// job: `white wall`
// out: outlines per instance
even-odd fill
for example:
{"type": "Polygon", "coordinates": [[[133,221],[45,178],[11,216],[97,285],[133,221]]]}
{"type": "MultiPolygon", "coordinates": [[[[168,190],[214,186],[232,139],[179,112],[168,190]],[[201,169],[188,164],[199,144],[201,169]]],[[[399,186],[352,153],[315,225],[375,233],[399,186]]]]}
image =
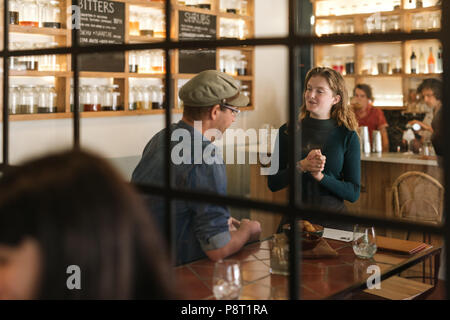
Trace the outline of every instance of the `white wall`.
{"type": "MultiPolygon", "coordinates": [[[[97,152],[102,156],[113,159],[124,173],[129,176],[129,166],[133,167],[148,140],[157,132],[164,127],[164,115],[152,115],[150,116],[113,117],[81,119],[81,145],[97,152]]],[[[258,128],[265,122],[277,126],[286,121],[287,95],[287,50],[282,47],[265,47],[255,49],[255,111],[245,112],[232,127],[241,127],[245,129],[253,127],[258,128]]],[[[58,120],[20,121],[10,123],[10,164],[17,164],[29,158],[72,146],[73,127],[71,118],[58,120]]],[[[268,0],[255,0],[255,36],[263,37],[285,36],[288,31],[288,0],[278,1],[268,0]]],[[[178,114],[173,116],[173,121],[178,121],[182,117],[178,114]]]]}

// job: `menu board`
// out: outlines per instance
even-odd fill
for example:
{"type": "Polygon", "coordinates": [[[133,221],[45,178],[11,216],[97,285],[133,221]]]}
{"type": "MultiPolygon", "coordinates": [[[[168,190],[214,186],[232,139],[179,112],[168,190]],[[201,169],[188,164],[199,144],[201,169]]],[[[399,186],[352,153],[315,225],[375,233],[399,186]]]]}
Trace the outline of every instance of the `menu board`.
{"type": "MultiPolygon", "coordinates": [[[[216,39],[217,30],[216,17],[215,15],[206,14],[182,11],[179,11],[179,40],[205,40],[216,39]]],[[[179,73],[198,73],[205,70],[216,69],[216,49],[196,49],[194,50],[180,50],[179,55],[179,73]]]]}
{"type": "MultiPolygon", "coordinates": [[[[88,0],[79,0],[80,7],[80,32],[79,45],[93,45],[98,46],[110,44],[123,44],[125,31],[125,3],[103,0],[94,1],[88,0]]],[[[111,53],[97,53],[80,55],[79,61],[80,71],[115,72],[124,72],[125,66],[125,56],[123,52],[115,52],[111,53]]]]}

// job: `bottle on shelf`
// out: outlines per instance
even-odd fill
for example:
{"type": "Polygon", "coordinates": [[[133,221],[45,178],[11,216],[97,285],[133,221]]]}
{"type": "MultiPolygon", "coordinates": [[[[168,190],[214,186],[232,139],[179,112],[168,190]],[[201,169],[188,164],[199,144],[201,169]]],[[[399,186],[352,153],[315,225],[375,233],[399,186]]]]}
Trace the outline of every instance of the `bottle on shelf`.
{"type": "Polygon", "coordinates": [[[21,96],[20,109],[20,113],[27,114],[33,114],[37,113],[37,105],[38,107],[36,88],[32,85],[25,85],[21,87],[21,96]]]}
{"type": "Polygon", "coordinates": [[[139,71],[139,67],[138,62],[137,52],[133,51],[129,51],[129,72],[132,73],[136,73],[139,71]]]}
{"type": "Polygon", "coordinates": [[[345,62],[345,73],[346,75],[350,75],[354,74],[355,70],[355,67],[354,58],[350,56],[347,56],[345,62]]]}
{"type": "Polygon", "coordinates": [[[140,23],[140,29],[139,31],[141,36],[145,36],[152,37],[154,36],[154,16],[151,12],[146,12],[142,14],[142,18],[143,18],[140,23]]]}
{"type": "Polygon", "coordinates": [[[443,71],[442,53],[442,47],[439,47],[439,49],[437,55],[437,68],[436,72],[438,73],[442,73],[443,71]]]}
{"type": "Polygon", "coordinates": [[[83,110],[86,112],[97,111],[101,111],[101,100],[100,93],[98,89],[98,86],[94,85],[89,87],[88,87],[86,92],[85,99],[83,106],[83,110]]]}
{"type": "Polygon", "coordinates": [[[9,3],[8,13],[9,15],[9,24],[18,25],[19,23],[19,9],[20,3],[16,0],[10,0],[9,3]]]}
{"type": "Polygon", "coordinates": [[[116,84],[112,85],[103,86],[102,89],[103,97],[101,110],[104,111],[118,111],[124,108],[120,107],[119,100],[120,93],[115,91],[120,87],[116,84]]]}
{"type": "Polygon", "coordinates": [[[437,71],[435,70],[436,62],[434,56],[433,57],[432,47],[430,47],[429,50],[429,54],[427,63],[428,65],[428,73],[434,73],[437,71]]]}
{"type": "Polygon", "coordinates": [[[410,62],[411,72],[412,74],[416,74],[418,73],[417,66],[417,59],[413,48],[410,58],[410,62]]]}
{"type": "Polygon", "coordinates": [[[418,62],[418,72],[421,73],[426,73],[426,64],[424,54],[422,49],[420,49],[419,57],[418,62]]]}

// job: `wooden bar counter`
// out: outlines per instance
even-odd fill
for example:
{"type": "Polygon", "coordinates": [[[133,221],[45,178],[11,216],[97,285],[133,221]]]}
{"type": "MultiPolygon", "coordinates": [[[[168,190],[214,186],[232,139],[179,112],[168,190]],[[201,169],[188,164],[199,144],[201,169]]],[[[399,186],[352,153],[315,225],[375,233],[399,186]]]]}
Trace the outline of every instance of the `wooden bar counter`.
{"type": "MultiPolygon", "coordinates": [[[[352,213],[365,215],[370,214],[376,217],[389,218],[393,216],[391,192],[394,181],[402,174],[409,171],[419,171],[427,174],[435,178],[442,183],[443,179],[443,173],[436,160],[436,157],[426,157],[418,155],[401,153],[384,153],[380,154],[371,154],[367,156],[361,155],[361,191],[360,198],[354,203],[346,202],[347,209],[352,213]]],[[[252,199],[262,200],[281,203],[287,203],[287,190],[285,189],[274,193],[270,191],[267,185],[267,177],[260,174],[261,164],[251,165],[250,182],[250,191],[252,199]]],[[[255,219],[261,222],[263,231],[262,237],[267,237],[274,233],[281,217],[279,215],[269,214],[256,211],[251,211],[251,219],[255,219]]]]}

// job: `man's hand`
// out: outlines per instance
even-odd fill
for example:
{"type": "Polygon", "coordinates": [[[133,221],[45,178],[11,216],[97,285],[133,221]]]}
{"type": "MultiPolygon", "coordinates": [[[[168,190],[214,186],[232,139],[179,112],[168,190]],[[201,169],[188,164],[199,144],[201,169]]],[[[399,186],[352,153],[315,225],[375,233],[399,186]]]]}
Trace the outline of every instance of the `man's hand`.
{"type": "Polygon", "coordinates": [[[228,220],[229,229],[230,233],[232,231],[236,231],[240,226],[240,221],[232,217],[231,216],[228,220]]]}

